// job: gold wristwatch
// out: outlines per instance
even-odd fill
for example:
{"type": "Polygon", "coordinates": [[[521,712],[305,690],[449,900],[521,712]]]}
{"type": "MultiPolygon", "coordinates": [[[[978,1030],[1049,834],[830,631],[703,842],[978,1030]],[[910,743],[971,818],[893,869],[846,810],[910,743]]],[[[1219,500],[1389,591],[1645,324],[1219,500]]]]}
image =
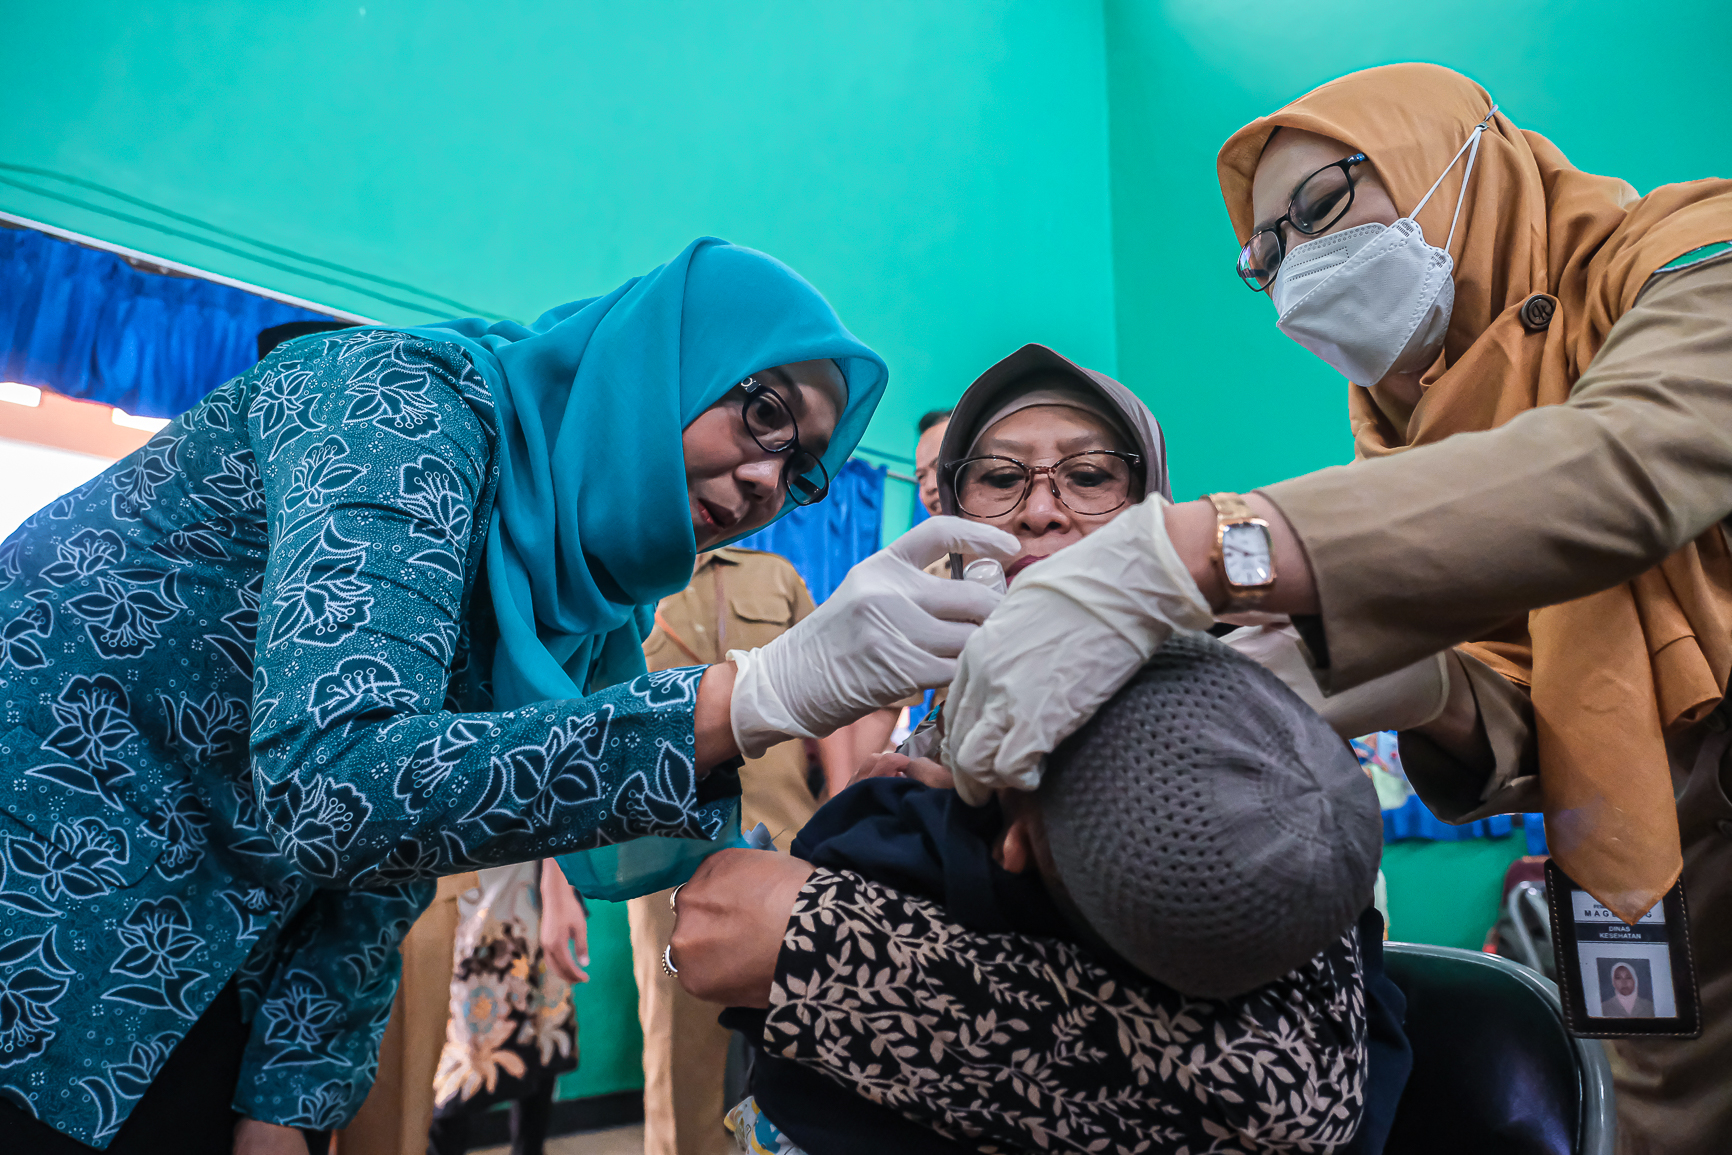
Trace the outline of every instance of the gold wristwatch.
{"type": "Polygon", "coordinates": [[[1272,549],[1272,539],[1267,522],[1256,515],[1242,496],[1234,493],[1217,493],[1207,495],[1216,512],[1216,532],[1210,559],[1222,575],[1228,597],[1225,613],[1258,609],[1276,580],[1272,549]]]}

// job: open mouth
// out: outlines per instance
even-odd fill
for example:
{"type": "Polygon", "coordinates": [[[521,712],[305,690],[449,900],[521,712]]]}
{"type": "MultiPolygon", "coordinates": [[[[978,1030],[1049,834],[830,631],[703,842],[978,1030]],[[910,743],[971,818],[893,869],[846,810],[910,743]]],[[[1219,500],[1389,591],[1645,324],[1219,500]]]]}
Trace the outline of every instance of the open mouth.
{"type": "Polygon", "coordinates": [[[703,499],[698,499],[696,504],[699,512],[707,523],[717,529],[725,531],[730,529],[739,521],[738,517],[728,510],[703,499]]]}
{"type": "Polygon", "coordinates": [[[1015,560],[1007,566],[1005,571],[1007,583],[1012,580],[1027,567],[1037,562],[1045,559],[1046,555],[1026,555],[1015,560]]]}

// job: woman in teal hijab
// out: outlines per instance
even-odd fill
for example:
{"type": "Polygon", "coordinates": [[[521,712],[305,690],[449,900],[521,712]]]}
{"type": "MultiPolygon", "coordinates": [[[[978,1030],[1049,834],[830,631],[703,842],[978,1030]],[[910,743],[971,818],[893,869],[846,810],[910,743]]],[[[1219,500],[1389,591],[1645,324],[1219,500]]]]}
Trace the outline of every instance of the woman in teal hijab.
{"type": "Polygon", "coordinates": [[[754,660],[645,676],[639,635],[646,610],[688,581],[696,553],[761,527],[794,502],[815,500],[858,439],[885,385],[885,368],[801,277],[764,254],[703,238],[663,266],[603,296],[556,308],[530,326],[462,321],[406,331],[372,327],[292,341],[176,419],[139,451],[31,518],[0,547],[0,691],[11,729],[0,736],[0,907],[0,1129],[33,1152],[229,1151],[238,1132],[255,1149],[344,1124],[366,1095],[396,982],[397,944],[441,875],[662,835],[703,842],[721,837],[733,813],[739,745],[834,725],[906,694],[910,653],[948,668],[968,629],[986,611],[903,580],[907,561],[872,559],[827,606],[754,660]],[[843,650],[878,656],[850,663],[829,660],[843,650]]]}
{"type": "Polygon", "coordinates": [[[494,664],[494,696],[499,705],[576,696],[593,669],[608,684],[645,672],[633,609],[652,606],[689,583],[696,554],[759,529],[792,502],[811,501],[856,445],[886,385],[883,361],[849,334],[819,295],[791,270],[758,252],[700,239],[672,262],[601,297],[553,309],[529,329],[508,322],[483,329],[452,325],[495,399],[504,438],[499,496],[486,559],[501,642],[494,664]],[[754,374],[761,390],[745,412],[782,431],[762,438],[773,446],[806,418],[801,449],[821,460],[797,463],[792,490],[778,479],[788,459],[754,442],[731,408],[711,409],[754,374]],[[762,458],[754,473],[745,457],[762,458]]]}

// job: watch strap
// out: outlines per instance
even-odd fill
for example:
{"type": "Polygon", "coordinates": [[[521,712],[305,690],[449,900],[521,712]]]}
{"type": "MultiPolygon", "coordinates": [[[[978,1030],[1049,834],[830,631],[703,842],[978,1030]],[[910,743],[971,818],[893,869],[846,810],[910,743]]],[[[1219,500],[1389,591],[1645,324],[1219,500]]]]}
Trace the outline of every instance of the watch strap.
{"type": "Polygon", "coordinates": [[[1256,515],[1242,495],[1235,493],[1212,493],[1206,496],[1216,510],[1218,526],[1255,519],[1256,515]]]}
{"type": "Polygon", "coordinates": [[[1236,493],[1224,492],[1207,494],[1207,498],[1216,511],[1216,530],[1211,552],[1211,560],[1220,574],[1227,597],[1224,612],[1240,612],[1259,608],[1274,580],[1273,556],[1269,559],[1270,580],[1258,586],[1248,587],[1235,583],[1227,573],[1223,553],[1224,532],[1228,527],[1249,522],[1263,523],[1243,496],[1236,493]]]}

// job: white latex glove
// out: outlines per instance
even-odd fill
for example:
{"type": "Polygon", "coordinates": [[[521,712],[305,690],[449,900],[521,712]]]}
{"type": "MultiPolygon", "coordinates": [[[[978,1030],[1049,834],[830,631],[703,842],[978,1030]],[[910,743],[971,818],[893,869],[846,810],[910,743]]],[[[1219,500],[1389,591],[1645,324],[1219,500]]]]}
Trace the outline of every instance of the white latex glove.
{"type": "Polygon", "coordinates": [[[972,804],[981,804],[992,789],[1005,786],[1029,790],[1039,785],[1044,756],[1072,733],[1144,665],[1174,629],[1204,629],[1214,621],[1210,609],[1167,537],[1163,514],[1166,502],[1153,496],[1087,538],[1022,571],[1003,602],[965,647],[945,707],[944,761],[954,774],[959,795],[972,804]]]}
{"type": "Polygon", "coordinates": [[[1016,538],[1003,530],[955,517],[937,516],[925,521],[887,547],[853,567],[839,588],[811,615],[762,648],[727,653],[738,669],[731,701],[733,734],[742,753],[752,758],[786,737],[817,738],[926,688],[950,683],[964,644],[1001,599],[1000,593],[975,583],[952,581],[922,572],[923,567],[952,552],[1010,560],[1021,550],[1016,538]]]}
{"type": "Polygon", "coordinates": [[[1450,686],[1446,653],[1439,653],[1391,673],[1325,698],[1315,679],[1314,668],[1295,628],[1285,623],[1244,627],[1222,638],[1223,642],[1273,672],[1332,726],[1341,737],[1352,738],[1379,731],[1412,729],[1435,720],[1447,706],[1450,686]]]}

